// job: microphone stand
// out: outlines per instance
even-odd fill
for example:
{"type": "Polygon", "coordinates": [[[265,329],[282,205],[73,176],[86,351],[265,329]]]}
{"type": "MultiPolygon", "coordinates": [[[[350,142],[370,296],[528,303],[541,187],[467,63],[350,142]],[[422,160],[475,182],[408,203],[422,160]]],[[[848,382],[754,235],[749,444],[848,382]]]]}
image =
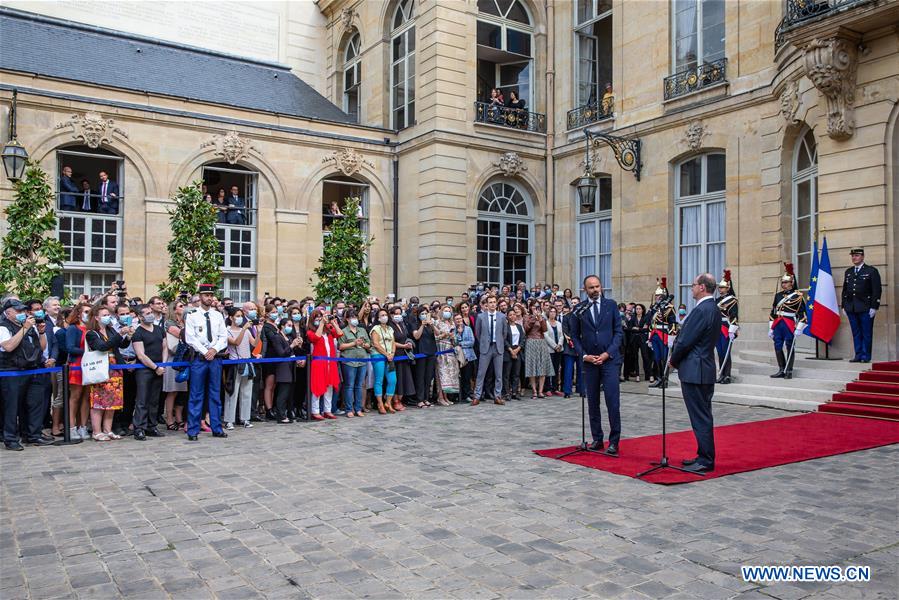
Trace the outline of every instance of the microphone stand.
{"type": "Polygon", "coordinates": [[[672,469],[686,473],[694,474],[704,476],[704,473],[695,473],[686,469],[670,464],[667,454],[666,433],[666,393],[668,370],[668,365],[666,361],[666,366],[662,375],[663,383],[661,387],[662,393],[662,450],[659,462],[651,462],[652,468],[637,474],[636,477],[640,478],[658,471],[665,469],[672,469]]]}
{"type": "MultiPolygon", "coordinates": [[[[620,458],[616,455],[609,454],[604,450],[595,450],[590,448],[586,440],[585,409],[585,401],[586,403],[585,391],[580,394],[581,400],[581,418],[582,430],[581,443],[572,450],[561,455],[554,457],[556,459],[560,459],[582,452],[597,454],[615,458],[620,458]]],[[[583,389],[586,391],[586,382],[585,381],[583,389]]]]}

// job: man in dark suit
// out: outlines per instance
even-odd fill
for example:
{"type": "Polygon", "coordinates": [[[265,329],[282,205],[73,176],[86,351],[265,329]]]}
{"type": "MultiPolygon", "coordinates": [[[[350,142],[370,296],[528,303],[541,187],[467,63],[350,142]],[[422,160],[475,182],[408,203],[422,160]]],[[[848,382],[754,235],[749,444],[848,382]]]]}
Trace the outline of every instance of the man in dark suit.
{"type": "Polygon", "coordinates": [[[96,212],[96,198],[92,191],[90,182],[86,179],[81,179],[81,188],[77,197],[77,210],[84,212],[96,212]]]}
{"type": "Polygon", "coordinates": [[[621,429],[619,408],[620,404],[619,371],[622,356],[620,351],[623,335],[617,303],[611,299],[603,298],[601,282],[597,276],[591,275],[584,279],[584,288],[589,298],[578,305],[578,309],[568,316],[571,339],[577,354],[584,362],[583,372],[588,402],[590,427],[593,440],[590,450],[603,450],[604,439],[599,399],[601,386],[604,393],[610,428],[608,454],[617,455],[621,429]]]}
{"type": "Polygon", "coordinates": [[[98,192],[97,210],[99,213],[115,215],[118,214],[119,206],[119,188],[116,182],[109,180],[108,174],[104,171],[100,171],[99,175],[100,181],[98,192]]]}
{"type": "Polygon", "coordinates": [[[492,365],[494,376],[494,404],[506,404],[502,398],[502,377],[504,353],[510,333],[508,322],[505,315],[497,310],[497,298],[492,295],[486,299],[486,311],[479,313],[476,320],[475,327],[476,344],[479,349],[479,362],[475,389],[471,405],[478,405],[484,391],[484,384],[488,368],[492,365]]]}
{"type": "Polygon", "coordinates": [[[849,321],[853,337],[855,356],[850,362],[868,362],[872,359],[873,327],[874,318],[879,307],[882,291],[881,278],[877,269],[865,263],[864,248],[857,247],[850,250],[853,266],[848,268],[845,272],[842,290],[842,308],[849,321]]]}
{"type": "Polygon", "coordinates": [[[716,280],[711,274],[707,273],[695,277],[692,286],[692,294],[697,303],[682,325],[669,357],[669,367],[677,368],[683,396],[697,443],[698,448],[696,458],[684,460],[683,465],[690,472],[703,473],[714,469],[715,455],[713,431],[713,420],[711,403],[717,374],[714,353],[720,329],[720,313],[714,300],[716,280]]]}
{"type": "Polygon", "coordinates": [[[227,200],[228,207],[226,221],[228,224],[237,225],[243,225],[247,224],[246,215],[246,204],[245,199],[239,197],[239,188],[235,185],[230,188],[231,194],[227,200]]]}
{"type": "Polygon", "coordinates": [[[555,304],[561,315],[560,320],[562,324],[562,328],[564,340],[563,347],[563,377],[562,390],[565,398],[570,397],[572,393],[573,381],[575,374],[577,379],[576,387],[576,391],[579,395],[583,395],[583,366],[580,358],[575,349],[571,336],[571,322],[574,318],[568,308],[564,307],[564,302],[556,302],[555,304]]]}
{"type": "Polygon", "coordinates": [[[72,169],[69,165],[62,168],[62,175],[59,181],[59,209],[62,211],[76,211],[76,197],[79,192],[79,188],[72,179],[72,169]]]}

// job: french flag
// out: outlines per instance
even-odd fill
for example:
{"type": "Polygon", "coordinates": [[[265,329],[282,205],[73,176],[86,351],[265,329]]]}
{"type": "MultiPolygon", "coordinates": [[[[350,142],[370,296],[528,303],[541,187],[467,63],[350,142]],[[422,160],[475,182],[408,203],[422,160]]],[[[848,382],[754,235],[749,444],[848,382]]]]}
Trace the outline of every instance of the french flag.
{"type": "Polygon", "coordinates": [[[830,343],[840,324],[840,317],[827,246],[826,236],[823,241],[821,256],[815,276],[815,284],[814,295],[811,299],[813,318],[809,328],[811,335],[826,343],[830,343]]]}

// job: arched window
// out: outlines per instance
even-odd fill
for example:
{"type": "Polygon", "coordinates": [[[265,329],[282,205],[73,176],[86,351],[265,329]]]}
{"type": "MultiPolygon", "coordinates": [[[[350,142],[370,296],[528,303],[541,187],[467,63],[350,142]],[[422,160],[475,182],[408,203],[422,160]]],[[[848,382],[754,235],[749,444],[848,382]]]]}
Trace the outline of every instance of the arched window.
{"type": "Polygon", "coordinates": [[[604,294],[611,298],[612,282],[611,196],[611,176],[601,175],[597,177],[596,199],[592,208],[588,209],[578,203],[576,188],[572,187],[572,195],[577,205],[577,215],[576,222],[577,232],[578,276],[577,281],[582,282],[588,275],[597,275],[600,279],[604,294]]]}
{"type": "Polygon", "coordinates": [[[532,282],[532,266],[531,249],[533,245],[533,220],[530,200],[525,192],[512,182],[504,181],[488,185],[481,193],[478,204],[477,241],[477,280],[496,285],[513,284],[519,281],[532,282]]]}
{"type": "Polygon", "coordinates": [[[391,124],[394,129],[403,129],[414,124],[415,120],[415,53],[416,45],[414,19],[416,15],[415,0],[401,0],[397,3],[392,21],[391,44],[391,72],[390,76],[391,94],[391,124]]]}
{"type": "Polygon", "coordinates": [[[793,261],[796,266],[796,276],[798,282],[808,282],[810,274],[814,241],[817,231],[817,219],[818,215],[817,194],[818,166],[816,142],[813,133],[809,128],[798,139],[793,153],[792,170],[792,217],[793,261]]]}
{"type": "Polygon", "coordinates": [[[360,35],[356,31],[347,42],[343,54],[343,109],[355,122],[359,122],[359,115],[360,103],[359,90],[361,82],[361,44],[360,35]]]}
{"type": "Polygon", "coordinates": [[[677,284],[676,301],[691,307],[695,304],[691,292],[692,281],[698,274],[709,272],[719,277],[725,267],[726,227],[725,194],[726,173],[725,154],[703,154],[676,166],[675,189],[675,218],[677,253],[676,258],[677,284]]]}
{"type": "Polygon", "coordinates": [[[514,91],[520,100],[525,102],[525,109],[533,111],[534,98],[532,81],[533,65],[533,31],[532,20],[521,0],[478,0],[477,41],[477,62],[478,98],[489,102],[491,89],[497,87],[502,89],[505,100],[509,101],[509,93],[514,91]]]}

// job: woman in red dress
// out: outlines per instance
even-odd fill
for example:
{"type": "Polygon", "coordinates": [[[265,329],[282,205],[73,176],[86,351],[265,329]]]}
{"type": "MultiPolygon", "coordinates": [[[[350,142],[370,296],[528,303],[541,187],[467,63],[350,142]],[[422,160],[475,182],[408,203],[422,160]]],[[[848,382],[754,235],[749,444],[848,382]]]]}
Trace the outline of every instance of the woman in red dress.
{"type": "Polygon", "coordinates": [[[343,334],[339,327],[337,317],[329,312],[321,309],[315,309],[309,317],[307,327],[306,336],[312,348],[312,354],[310,384],[312,396],[311,403],[311,417],[315,420],[336,419],[332,412],[332,398],[335,398],[340,386],[339,362],[331,360],[314,360],[318,357],[336,357],[337,341],[343,334]]]}
{"type": "Polygon", "coordinates": [[[71,438],[85,440],[89,438],[87,427],[89,412],[88,390],[83,391],[80,367],[84,350],[84,342],[88,324],[90,320],[91,305],[86,303],[80,303],[73,308],[67,320],[66,337],[66,351],[69,357],[69,366],[80,368],[69,372],[69,407],[71,434],[71,438]]]}

